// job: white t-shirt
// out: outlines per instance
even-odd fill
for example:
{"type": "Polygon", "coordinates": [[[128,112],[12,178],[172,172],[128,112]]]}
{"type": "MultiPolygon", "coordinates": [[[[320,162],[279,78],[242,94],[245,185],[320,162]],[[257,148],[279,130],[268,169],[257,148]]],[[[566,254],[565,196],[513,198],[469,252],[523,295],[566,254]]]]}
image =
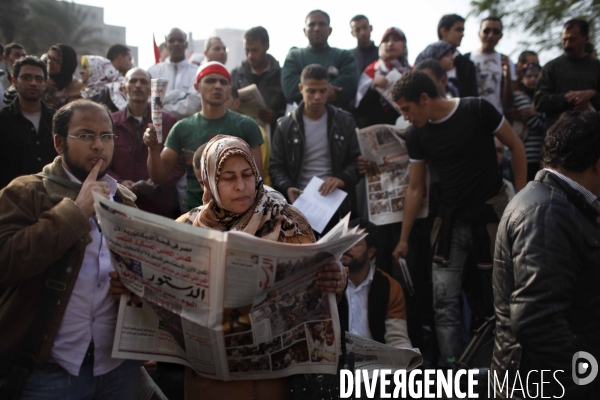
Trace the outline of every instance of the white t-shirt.
{"type": "Polygon", "coordinates": [[[330,159],[327,131],[327,118],[328,114],[326,111],[322,117],[315,121],[303,115],[304,131],[305,140],[304,159],[299,185],[299,189],[303,190],[314,176],[325,179],[331,176],[331,157],[330,159]]]}
{"type": "Polygon", "coordinates": [[[39,125],[41,117],[41,110],[37,112],[33,113],[28,113],[22,110],[21,111],[24,117],[31,121],[35,128],[36,132],[40,131],[39,130],[39,125]]]}
{"type": "MultiPolygon", "coordinates": [[[[486,54],[476,50],[471,53],[470,59],[475,64],[479,95],[487,100],[494,105],[499,112],[503,113],[502,98],[502,90],[503,72],[501,54],[496,52],[490,54],[486,54]]],[[[516,75],[515,65],[509,60],[509,65],[512,82],[514,82],[516,75]]]]}

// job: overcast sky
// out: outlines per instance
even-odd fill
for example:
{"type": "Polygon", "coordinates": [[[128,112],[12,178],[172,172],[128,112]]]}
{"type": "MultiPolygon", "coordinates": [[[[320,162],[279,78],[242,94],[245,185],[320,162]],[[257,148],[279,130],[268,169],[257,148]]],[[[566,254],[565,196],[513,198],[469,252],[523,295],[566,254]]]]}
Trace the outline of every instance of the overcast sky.
{"type": "MultiPolygon", "coordinates": [[[[429,44],[438,40],[436,31],[439,17],[452,12],[466,17],[470,11],[469,0],[428,0],[383,2],[346,0],[317,1],[313,0],[297,1],[274,0],[244,1],[237,0],[196,2],[177,0],[143,2],[138,0],[75,0],[78,3],[104,7],[104,23],[114,25],[125,26],[127,30],[127,44],[139,47],[139,59],[136,64],[146,69],[154,63],[152,43],[152,33],[159,44],[173,26],[193,33],[194,39],[206,38],[215,28],[235,28],[244,30],[257,25],[263,25],[269,32],[271,45],[270,52],[282,65],[290,46],[304,47],[308,43],[303,33],[304,19],[307,13],[314,9],[321,8],[330,14],[333,32],[328,41],[331,46],[349,49],[357,45],[350,33],[349,22],[355,14],[363,14],[367,16],[374,28],[372,38],[378,45],[384,31],[393,25],[405,31],[411,65],[419,53],[429,44]]],[[[523,49],[518,43],[523,39],[519,33],[506,31],[496,50],[511,56],[514,62],[523,49]]],[[[467,18],[465,34],[460,51],[464,53],[476,49],[480,44],[477,34],[480,18],[467,18]]],[[[554,57],[542,56],[542,63],[554,57]]]]}

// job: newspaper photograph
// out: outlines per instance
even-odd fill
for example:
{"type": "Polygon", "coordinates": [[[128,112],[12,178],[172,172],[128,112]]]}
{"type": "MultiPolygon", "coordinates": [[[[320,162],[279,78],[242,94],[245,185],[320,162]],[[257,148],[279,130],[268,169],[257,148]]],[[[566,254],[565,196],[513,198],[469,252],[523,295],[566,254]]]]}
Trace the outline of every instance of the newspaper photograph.
{"type": "MultiPolygon", "coordinates": [[[[367,195],[369,220],[376,225],[383,225],[403,221],[404,200],[408,186],[410,167],[408,152],[404,138],[410,126],[374,125],[357,131],[358,140],[362,155],[372,163],[365,178],[367,195]]],[[[426,176],[426,185],[422,203],[416,218],[427,218],[429,206],[429,173],[427,167],[426,176]]]]}
{"type": "Polygon", "coordinates": [[[340,353],[340,332],[335,295],[323,292],[315,283],[325,264],[337,263],[343,252],[363,238],[364,234],[337,228],[344,233],[339,238],[313,244],[293,245],[268,241],[240,232],[221,232],[179,223],[95,196],[95,206],[111,255],[111,260],[123,283],[135,295],[121,298],[112,357],[173,362],[189,366],[202,376],[220,380],[276,378],[301,373],[336,373],[336,362],[340,353]]]}

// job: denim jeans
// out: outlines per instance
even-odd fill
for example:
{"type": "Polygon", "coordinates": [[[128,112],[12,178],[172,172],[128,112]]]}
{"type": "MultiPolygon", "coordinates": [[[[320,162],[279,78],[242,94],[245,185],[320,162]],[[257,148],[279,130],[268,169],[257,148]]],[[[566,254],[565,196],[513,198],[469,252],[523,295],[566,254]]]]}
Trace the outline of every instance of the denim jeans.
{"type": "Polygon", "coordinates": [[[57,364],[52,362],[47,362],[37,366],[29,377],[20,396],[20,400],[40,399],[49,400],[53,399],[60,400],[137,400],[140,390],[140,370],[141,362],[132,360],[125,360],[120,366],[101,376],[93,377],[93,362],[86,362],[81,365],[79,376],[73,376],[57,364]]]}
{"type": "Polygon", "coordinates": [[[456,222],[453,228],[449,264],[445,265],[434,261],[432,267],[433,301],[435,324],[442,363],[446,367],[451,368],[454,361],[458,360],[463,351],[460,300],[461,296],[463,269],[473,248],[472,228],[467,224],[456,222]]]}

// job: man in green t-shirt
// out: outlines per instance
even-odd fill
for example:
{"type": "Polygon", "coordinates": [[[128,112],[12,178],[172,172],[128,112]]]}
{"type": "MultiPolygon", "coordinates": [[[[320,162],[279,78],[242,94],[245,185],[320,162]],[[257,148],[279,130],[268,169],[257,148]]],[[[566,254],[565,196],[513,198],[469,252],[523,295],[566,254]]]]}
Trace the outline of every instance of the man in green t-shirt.
{"type": "MultiPolygon", "coordinates": [[[[218,62],[209,62],[200,67],[197,74],[195,87],[202,99],[202,110],[195,114],[176,123],[173,127],[167,139],[163,151],[157,140],[154,126],[150,124],[144,135],[144,143],[149,148],[147,165],[150,176],[153,182],[159,184],[168,178],[169,174],[180,156],[185,160],[187,184],[184,199],[184,205],[187,209],[191,209],[202,204],[202,197],[203,191],[194,174],[192,162],[194,153],[202,144],[206,143],[215,136],[221,134],[234,136],[244,139],[250,146],[256,159],[261,160],[260,146],[263,142],[262,134],[256,122],[250,118],[236,113],[226,109],[225,104],[230,94],[230,75],[222,64],[218,62]]],[[[260,175],[263,175],[262,163],[257,163],[260,175]]]]}

